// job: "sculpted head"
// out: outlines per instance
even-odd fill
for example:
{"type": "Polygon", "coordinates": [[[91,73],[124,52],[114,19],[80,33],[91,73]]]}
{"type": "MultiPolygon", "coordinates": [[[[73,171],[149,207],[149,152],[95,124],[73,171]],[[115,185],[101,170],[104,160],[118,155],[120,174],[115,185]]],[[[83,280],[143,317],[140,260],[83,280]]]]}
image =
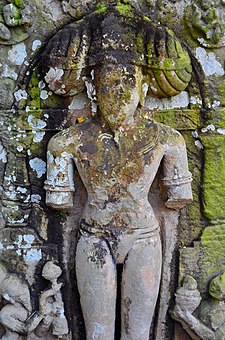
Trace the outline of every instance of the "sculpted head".
{"type": "Polygon", "coordinates": [[[145,95],[143,93],[143,87],[144,79],[141,67],[132,65],[110,64],[104,64],[95,70],[94,83],[96,91],[97,102],[102,116],[112,129],[116,129],[121,126],[132,123],[135,111],[145,95]]]}
{"type": "MultiPolygon", "coordinates": [[[[144,99],[146,94],[160,99],[174,96],[185,90],[191,79],[191,60],[187,51],[171,31],[162,26],[158,25],[137,11],[132,0],[98,0],[98,5],[106,4],[82,20],[72,24],[67,25],[54,36],[48,43],[42,56],[41,68],[50,89],[58,95],[71,97],[86,91],[93,107],[92,114],[96,113],[96,101],[102,117],[109,125],[111,129],[115,130],[122,126],[131,124],[135,113],[139,104],[143,105],[144,99]],[[177,46],[176,50],[171,46],[177,46]]],[[[149,6],[156,0],[146,0],[149,6]]],[[[76,1],[66,1],[73,5],[76,1]]]]}
{"type": "Polygon", "coordinates": [[[46,262],[42,270],[42,276],[46,279],[52,282],[53,281],[57,279],[62,273],[62,271],[60,267],[52,262],[53,261],[49,261],[47,262],[46,262]]]}

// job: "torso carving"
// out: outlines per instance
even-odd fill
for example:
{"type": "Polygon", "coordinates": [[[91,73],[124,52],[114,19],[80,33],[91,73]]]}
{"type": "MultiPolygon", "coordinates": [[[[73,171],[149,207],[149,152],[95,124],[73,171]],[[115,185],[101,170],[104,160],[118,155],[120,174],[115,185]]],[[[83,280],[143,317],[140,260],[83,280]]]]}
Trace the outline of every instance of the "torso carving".
{"type": "MultiPolygon", "coordinates": [[[[65,152],[70,154],[76,165],[88,192],[88,199],[82,216],[88,224],[100,227],[108,225],[119,227],[125,227],[129,229],[140,227],[153,229],[157,228],[158,224],[148,200],[148,193],[163,157],[167,175],[171,180],[179,174],[179,179],[186,178],[188,182],[190,175],[187,169],[187,164],[180,163],[181,158],[185,157],[184,145],[180,135],[174,130],[161,125],[149,119],[140,117],[131,128],[123,129],[115,136],[111,130],[103,125],[99,119],[94,119],[89,122],[72,127],[55,136],[51,141],[51,156],[65,152]]],[[[61,171],[58,176],[62,176],[61,171]]]]}

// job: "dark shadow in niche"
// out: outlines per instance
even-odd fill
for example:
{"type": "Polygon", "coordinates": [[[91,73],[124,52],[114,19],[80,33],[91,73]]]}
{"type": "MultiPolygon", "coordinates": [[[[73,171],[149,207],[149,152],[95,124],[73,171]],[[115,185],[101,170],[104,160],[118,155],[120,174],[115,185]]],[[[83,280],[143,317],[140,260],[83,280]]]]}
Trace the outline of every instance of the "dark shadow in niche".
{"type": "Polygon", "coordinates": [[[117,267],[117,291],[116,308],[116,312],[115,331],[115,340],[119,340],[121,336],[121,288],[122,278],[123,268],[123,264],[118,264],[117,267]]]}
{"type": "Polygon", "coordinates": [[[61,232],[63,237],[60,253],[60,257],[61,262],[65,271],[65,281],[66,283],[63,288],[63,299],[64,297],[66,315],[68,320],[72,335],[72,339],[77,340],[85,339],[86,338],[84,322],[80,304],[80,298],[77,285],[76,274],[75,270],[76,264],[76,247],[79,236],[79,223],[80,217],[87,195],[86,190],[78,173],[75,166],[74,169],[74,181],[76,190],[75,191],[73,208],[64,217],[64,222],[61,228],[61,232]]]}

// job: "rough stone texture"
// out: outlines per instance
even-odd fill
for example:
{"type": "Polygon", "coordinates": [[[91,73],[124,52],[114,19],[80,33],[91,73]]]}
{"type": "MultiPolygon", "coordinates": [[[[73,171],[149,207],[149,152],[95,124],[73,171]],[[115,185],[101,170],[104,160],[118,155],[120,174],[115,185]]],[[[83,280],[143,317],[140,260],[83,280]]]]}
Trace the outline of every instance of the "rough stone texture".
{"type": "Polygon", "coordinates": [[[182,287],[178,289],[176,293],[175,306],[171,314],[174,319],[180,322],[182,326],[192,339],[207,339],[218,340],[223,339],[225,335],[224,330],[224,316],[225,310],[224,299],[225,295],[224,284],[224,272],[223,274],[218,275],[211,280],[208,289],[209,297],[201,301],[200,293],[197,288],[197,282],[192,276],[188,275],[184,278],[182,287]]]}
{"type": "Polygon", "coordinates": [[[64,313],[64,308],[60,290],[62,284],[57,284],[57,280],[63,271],[59,267],[49,260],[44,266],[42,272],[43,277],[51,282],[51,288],[45,291],[41,292],[39,299],[39,310],[32,313],[32,304],[29,286],[16,275],[7,272],[6,268],[1,263],[1,280],[0,293],[5,302],[5,303],[0,312],[0,321],[5,329],[5,333],[1,338],[6,340],[23,338],[27,333],[29,338],[34,339],[42,338],[46,336],[50,327],[54,339],[54,336],[62,338],[68,334],[68,325],[64,313]]]}
{"type": "MultiPolygon", "coordinates": [[[[0,5],[0,170],[1,194],[0,231],[0,252],[1,266],[6,271],[9,278],[19,277],[16,284],[29,287],[33,311],[39,311],[39,293],[46,289],[49,282],[41,276],[42,268],[48,260],[61,264],[64,285],[61,290],[67,319],[74,339],[84,339],[84,325],[79,304],[79,298],[76,288],[74,268],[74,258],[80,213],[86,199],[86,192],[77,172],[75,175],[76,191],[74,195],[74,207],[72,212],[53,211],[45,205],[44,182],[46,178],[46,155],[47,143],[54,134],[68,127],[78,118],[86,117],[84,110],[88,113],[96,109],[95,96],[89,79],[85,79],[85,86],[88,90],[89,97],[77,93],[74,97],[63,97],[53,93],[54,88],[48,87],[44,78],[35,68],[44,50],[44,44],[58,31],[64,26],[93,12],[97,5],[99,11],[104,10],[108,1],[61,1],[55,0],[9,1],[1,0],[0,5]]],[[[192,275],[197,281],[199,290],[204,301],[208,300],[207,289],[210,280],[225,270],[224,239],[224,213],[225,209],[224,180],[224,141],[225,131],[224,108],[225,104],[224,53],[224,16],[225,10],[224,1],[176,0],[141,1],[131,0],[127,2],[156,23],[160,22],[175,33],[189,51],[192,61],[192,78],[188,87],[177,96],[160,99],[147,96],[144,104],[149,117],[172,127],[181,132],[186,141],[188,151],[189,167],[193,177],[192,187],[194,199],[193,203],[179,213],[167,209],[164,205],[161,180],[157,177],[149,194],[149,198],[161,227],[163,247],[163,263],[161,285],[157,308],[151,334],[152,339],[187,339],[187,334],[178,327],[174,329],[174,324],[168,313],[168,307],[172,302],[178,274],[178,252],[180,247],[179,274],[179,285],[187,274],[192,275]]],[[[17,301],[18,306],[25,320],[29,309],[17,301]]],[[[11,304],[3,296],[0,305],[1,311],[11,304]]],[[[2,325],[0,329],[0,338],[7,329],[2,325]]],[[[44,335],[46,339],[54,337],[50,332],[44,335]]],[[[38,335],[29,334],[28,339],[34,339],[38,335]]],[[[54,74],[50,72],[48,80],[54,74]]],[[[44,338],[41,332],[38,338],[44,338]]],[[[60,72],[55,77],[60,79],[60,72]]]]}

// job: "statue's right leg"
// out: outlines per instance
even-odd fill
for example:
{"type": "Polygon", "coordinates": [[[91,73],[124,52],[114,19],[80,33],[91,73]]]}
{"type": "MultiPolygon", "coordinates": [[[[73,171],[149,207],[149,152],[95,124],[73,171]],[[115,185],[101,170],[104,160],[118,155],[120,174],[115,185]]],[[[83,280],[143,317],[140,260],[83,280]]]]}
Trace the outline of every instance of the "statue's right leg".
{"type": "Polygon", "coordinates": [[[87,237],[85,236],[81,236],[78,242],[76,256],[76,272],[78,287],[83,315],[85,323],[87,340],[97,339],[98,340],[114,340],[115,319],[116,297],[116,267],[109,249],[105,241],[93,236],[87,237]]]}

